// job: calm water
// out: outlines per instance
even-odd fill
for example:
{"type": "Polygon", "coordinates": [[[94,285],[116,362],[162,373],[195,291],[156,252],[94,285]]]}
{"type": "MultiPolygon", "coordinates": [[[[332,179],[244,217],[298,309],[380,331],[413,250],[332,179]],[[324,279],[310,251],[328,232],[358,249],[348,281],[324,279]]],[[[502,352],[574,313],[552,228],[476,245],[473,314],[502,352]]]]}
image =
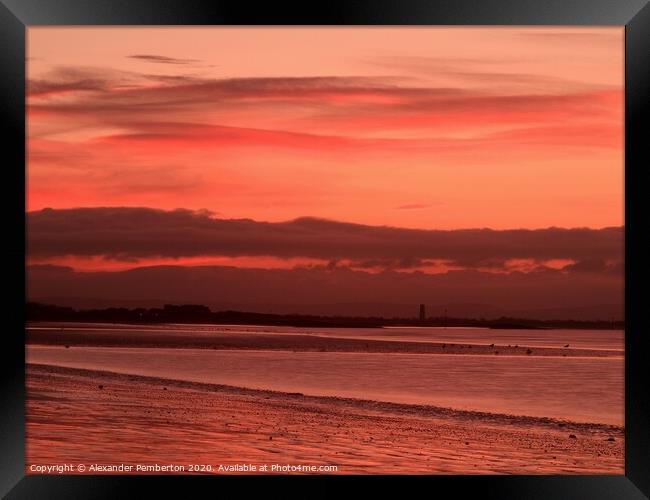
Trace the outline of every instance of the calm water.
{"type": "Polygon", "coordinates": [[[171,324],[142,326],[136,325],[113,325],[86,323],[72,323],[44,324],[33,324],[28,328],[57,333],[63,326],[66,330],[99,335],[102,333],[127,331],[141,334],[161,332],[172,332],[190,337],[201,336],[217,336],[221,334],[247,334],[274,333],[374,340],[462,343],[481,344],[513,345],[536,347],[563,347],[567,344],[574,348],[618,350],[624,351],[624,332],[620,330],[582,330],[568,329],[534,330],[517,329],[507,330],[475,328],[396,327],[371,329],[359,328],[308,328],[277,326],[171,324]]]}
{"type": "MultiPolygon", "coordinates": [[[[595,358],[407,354],[263,351],[219,351],[200,349],[64,347],[29,345],[27,349],[27,362],[101,370],[202,382],[303,393],[311,395],[330,395],[397,402],[414,403],[509,414],[553,417],[585,422],[596,422],[623,425],[624,366],[623,357],[595,358]]],[[[533,340],[549,332],[477,331],[448,331],[444,335],[507,335],[513,343],[526,344],[523,339],[533,340]]],[[[561,340],[578,346],[591,334],[568,331],[572,338],[561,340]]],[[[404,335],[417,335],[421,333],[397,332],[404,335]]],[[[495,336],[485,342],[498,342],[495,336]]],[[[598,346],[607,344],[599,340],[598,346]]],[[[352,330],[348,335],[358,335],[352,330]]]]}

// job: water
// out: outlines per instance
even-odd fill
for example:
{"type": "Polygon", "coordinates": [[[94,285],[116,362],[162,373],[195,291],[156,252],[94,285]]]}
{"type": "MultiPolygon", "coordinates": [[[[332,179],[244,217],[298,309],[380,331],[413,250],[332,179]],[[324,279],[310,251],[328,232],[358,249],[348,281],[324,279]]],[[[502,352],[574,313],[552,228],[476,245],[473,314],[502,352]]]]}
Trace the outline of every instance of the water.
{"type": "MultiPolygon", "coordinates": [[[[601,358],[575,357],[500,356],[317,352],[259,351],[221,351],[201,349],[76,347],[67,348],[53,346],[28,345],[27,362],[168,378],[191,381],[328,396],[338,396],[404,403],[427,404],[452,408],[521,415],[552,417],[576,421],[623,425],[624,365],[622,356],[601,358]]],[[[510,331],[495,333],[533,337],[547,332],[519,333],[510,331]]],[[[568,343],[577,343],[581,337],[575,335],[568,343]]]]}
{"type": "Polygon", "coordinates": [[[508,330],[477,328],[396,327],[384,328],[313,328],[278,326],[169,324],[153,325],[110,325],[94,323],[36,323],[27,328],[42,331],[50,331],[54,334],[64,326],[65,330],[96,335],[128,331],[132,334],[142,335],[160,333],[173,333],[177,335],[190,337],[203,336],[216,336],[222,334],[263,334],[274,333],[371,340],[384,340],[418,342],[443,342],[450,343],[512,345],[535,347],[554,347],[561,348],[568,344],[572,348],[608,350],[624,351],[624,332],[620,330],[587,330],[565,329],[536,330],[516,329],[508,330]]]}

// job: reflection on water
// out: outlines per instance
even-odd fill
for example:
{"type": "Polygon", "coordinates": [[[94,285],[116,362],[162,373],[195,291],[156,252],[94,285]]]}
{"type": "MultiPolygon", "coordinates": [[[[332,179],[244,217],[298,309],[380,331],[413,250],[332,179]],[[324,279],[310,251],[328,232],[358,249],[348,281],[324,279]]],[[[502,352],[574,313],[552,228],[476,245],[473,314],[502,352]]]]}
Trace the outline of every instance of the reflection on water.
{"type": "Polygon", "coordinates": [[[624,332],[620,330],[589,330],[567,329],[532,330],[526,329],[449,328],[421,327],[361,328],[313,328],[278,326],[232,325],[163,324],[153,325],[114,325],[87,323],[54,323],[42,324],[34,323],[27,328],[55,333],[64,328],[68,331],[93,334],[122,332],[127,331],[144,335],[166,332],[188,337],[205,336],[213,336],[221,334],[250,334],[269,333],[322,336],[336,338],[352,338],[370,340],[388,340],[418,342],[435,342],[510,345],[537,347],[556,347],[561,348],[568,344],[571,348],[618,350],[624,351],[624,332]]]}
{"type": "Polygon", "coordinates": [[[264,351],[219,351],[200,349],[61,347],[30,345],[27,349],[28,362],[186,380],[318,395],[339,396],[397,402],[425,404],[498,413],[538,416],[623,425],[624,364],[623,357],[595,358],[404,354],[264,351]]]}

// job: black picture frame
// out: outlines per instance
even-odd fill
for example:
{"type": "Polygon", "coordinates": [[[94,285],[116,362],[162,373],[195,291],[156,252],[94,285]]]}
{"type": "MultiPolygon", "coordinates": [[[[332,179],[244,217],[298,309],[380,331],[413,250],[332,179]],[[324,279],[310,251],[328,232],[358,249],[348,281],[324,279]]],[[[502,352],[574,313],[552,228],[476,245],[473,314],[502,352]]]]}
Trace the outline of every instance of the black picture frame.
{"type": "MultiPolygon", "coordinates": [[[[8,498],[122,498],[158,490],[165,495],[188,497],[188,488],[205,487],[215,495],[225,488],[248,489],[254,487],[278,488],[283,477],[165,476],[146,477],[126,476],[25,476],[25,408],[24,338],[25,322],[25,29],[37,25],[509,25],[625,25],[625,305],[626,323],[625,348],[625,476],[401,476],[319,477],[321,494],[358,485],[388,487],[388,480],[403,487],[406,481],[413,482],[414,492],[453,492],[454,497],[477,496],[488,498],[530,498],[640,499],[650,495],[650,387],[646,371],[650,328],[643,290],[648,280],[648,246],[644,239],[643,201],[647,197],[650,160],[646,143],[650,84],[650,6],[646,0],[410,0],[331,0],[327,2],[297,4],[225,0],[0,0],[0,136],[3,140],[4,212],[10,227],[3,244],[5,272],[5,328],[2,333],[0,453],[0,493],[8,498]]],[[[304,494],[316,477],[291,477],[290,486],[274,490],[283,496],[293,491],[304,494]]]]}

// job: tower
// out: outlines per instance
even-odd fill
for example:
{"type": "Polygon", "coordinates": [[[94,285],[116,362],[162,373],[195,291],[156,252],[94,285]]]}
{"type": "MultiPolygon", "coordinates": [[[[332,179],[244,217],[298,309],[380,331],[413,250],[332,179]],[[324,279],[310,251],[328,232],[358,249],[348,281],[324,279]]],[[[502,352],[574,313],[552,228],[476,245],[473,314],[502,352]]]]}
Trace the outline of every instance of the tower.
{"type": "Polygon", "coordinates": [[[419,309],[419,319],[420,321],[424,321],[426,319],[425,304],[420,304],[419,309]]]}

